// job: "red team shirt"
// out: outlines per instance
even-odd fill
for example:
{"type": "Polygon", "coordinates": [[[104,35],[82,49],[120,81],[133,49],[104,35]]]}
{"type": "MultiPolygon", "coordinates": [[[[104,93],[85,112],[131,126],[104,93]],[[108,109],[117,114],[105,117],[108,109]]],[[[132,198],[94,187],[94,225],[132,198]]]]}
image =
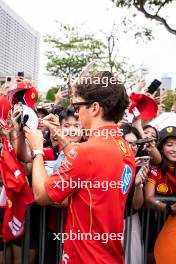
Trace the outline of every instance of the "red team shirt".
{"type": "Polygon", "coordinates": [[[85,263],[110,264],[124,264],[123,251],[122,247],[124,211],[126,199],[134,178],[135,172],[135,163],[133,155],[127,143],[122,139],[121,135],[117,135],[120,130],[115,126],[109,126],[98,129],[101,131],[104,129],[115,130],[117,136],[109,136],[107,140],[102,136],[96,136],[96,134],[90,137],[88,141],[80,144],[69,151],[64,160],[61,167],[49,178],[45,184],[45,189],[49,196],[55,203],[60,204],[65,198],[69,197],[69,206],[66,227],[64,231],[68,239],[64,240],[64,251],[62,264],[81,264],[85,263]],[[64,182],[66,188],[61,188],[64,182]],[[109,188],[105,187],[107,183],[109,188]],[[71,238],[71,233],[74,234],[71,238]]]}
{"type": "MultiPolygon", "coordinates": [[[[52,160],[56,160],[56,158],[54,154],[53,148],[50,146],[46,147],[43,149],[44,154],[43,159],[44,157],[44,160],[48,161],[52,160]]],[[[58,151],[59,154],[61,150],[61,149],[58,145],[57,147],[58,151]]]]}
{"type": "Polygon", "coordinates": [[[152,166],[150,170],[150,172],[147,181],[155,185],[156,194],[157,193],[163,195],[172,195],[176,194],[176,180],[173,175],[173,173],[168,171],[166,174],[163,174],[159,168],[155,166],[152,166]]]}

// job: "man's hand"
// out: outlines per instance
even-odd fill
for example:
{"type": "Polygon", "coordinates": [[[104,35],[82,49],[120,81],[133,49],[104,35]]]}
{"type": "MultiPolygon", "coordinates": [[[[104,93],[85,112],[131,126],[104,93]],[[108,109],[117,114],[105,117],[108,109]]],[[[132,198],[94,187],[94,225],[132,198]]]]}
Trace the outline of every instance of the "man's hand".
{"type": "Polygon", "coordinates": [[[44,125],[49,128],[51,135],[51,137],[57,137],[58,143],[63,149],[66,145],[68,145],[70,141],[69,136],[65,135],[60,127],[60,125],[58,121],[58,117],[54,116],[56,115],[50,114],[44,118],[43,121],[44,125]]]}
{"type": "Polygon", "coordinates": [[[43,150],[43,135],[41,131],[39,130],[33,131],[32,132],[29,128],[25,127],[23,129],[25,133],[25,137],[26,137],[30,146],[32,150],[43,150]]]}
{"type": "Polygon", "coordinates": [[[46,116],[41,120],[39,121],[43,123],[42,124],[50,130],[50,132],[52,135],[55,134],[57,128],[60,128],[60,125],[58,117],[53,114],[50,114],[46,116]]]}
{"type": "Polygon", "coordinates": [[[140,185],[144,182],[146,181],[148,175],[149,167],[147,166],[142,166],[137,174],[135,178],[135,184],[136,186],[140,185]]]}
{"type": "Polygon", "coordinates": [[[19,132],[20,128],[20,124],[17,122],[20,117],[22,114],[23,109],[22,106],[21,106],[17,104],[14,106],[14,110],[11,115],[11,122],[13,127],[16,132],[19,132]]]}
{"type": "Polygon", "coordinates": [[[59,120],[57,116],[53,114],[50,114],[48,115],[43,118],[43,121],[49,121],[53,122],[58,123],[59,126],[59,120]]]}

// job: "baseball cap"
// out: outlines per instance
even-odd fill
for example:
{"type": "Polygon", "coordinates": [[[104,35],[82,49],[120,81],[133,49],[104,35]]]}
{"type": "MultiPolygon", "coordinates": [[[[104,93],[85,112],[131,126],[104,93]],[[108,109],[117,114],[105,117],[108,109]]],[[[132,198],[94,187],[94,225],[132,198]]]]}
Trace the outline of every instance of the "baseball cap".
{"type": "Polygon", "coordinates": [[[164,128],[160,131],[159,136],[159,145],[157,146],[161,146],[161,145],[166,138],[171,137],[176,137],[176,127],[172,126],[169,126],[164,128]]]}
{"type": "Polygon", "coordinates": [[[19,102],[21,102],[24,104],[25,104],[34,110],[36,110],[35,104],[38,99],[38,93],[31,81],[24,79],[26,80],[16,80],[15,84],[13,86],[8,92],[8,96],[9,100],[12,104],[13,105],[19,102]]]}
{"type": "Polygon", "coordinates": [[[14,96],[17,92],[28,89],[32,88],[33,86],[31,81],[24,79],[26,80],[19,79],[15,79],[12,84],[9,90],[8,91],[8,98],[11,103],[12,101],[14,96]]]}
{"type": "Polygon", "coordinates": [[[23,121],[24,125],[25,125],[29,128],[34,131],[37,129],[38,125],[38,119],[36,113],[31,109],[32,108],[27,106],[27,105],[22,105],[23,111],[22,113],[23,117],[23,121]]]}
{"type": "Polygon", "coordinates": [[[38,93],[36,89],[34,88],[36,87],[33,87],[29,89],[24,92],[24,96],[23,97],[24,101],[26,104],[28,106],[34,110],[36,110],[36,108],[35,104],[38,99],[38,93]]]}
{"type": "Polygon", "coordinates": [[[147,96],[144,94],[137,94],[133,93],[130,95],[131,103],[129,109],[129,113],[131,113],[137,118],[139,118],[145,120],[150,120],[154,118],[157,115],[158,107],[156,103],[153,99],[148,96],[147,96]]]}
{"type": "Polygon", "coordinates": [[[2,128],[9,129],[9,127],[6,121],[8,117],[8,114],[11,108],[11,104],[10,103],[5,95],[0,95],[0,127],[2,128]]]}

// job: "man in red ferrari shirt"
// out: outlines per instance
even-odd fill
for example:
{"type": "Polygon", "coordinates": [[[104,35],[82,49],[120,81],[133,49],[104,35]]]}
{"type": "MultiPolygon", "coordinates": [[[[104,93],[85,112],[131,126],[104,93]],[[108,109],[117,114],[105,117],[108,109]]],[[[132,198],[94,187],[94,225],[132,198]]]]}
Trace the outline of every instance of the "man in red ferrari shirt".
{"type": "Polygon", "coordinates": [[[116,124],[122,117],[125,110],[128,106],[129,102],[124,86],[120,83],[108,72],[99,72],[94,77],[78,81],[74,86],[73,90],[73,105],[76,111],[79,115],[80,121],[83,128],[89,130],[89,137],[88,141],[74,146],[66,142],[65,138],[57,129],[58,140],[63,149],[65,154],[65,158],[60,168],[49,179],[45,170],[42,153],[43,145],[42,135],[40,131],[32,132],[28,128],[24,128],[26,136],[33,152],[33,165],[32,180],[35,199],[40,204],[61,204],[67,197],[69,201],[69,206],[66,227],[63,234],[54,234],[56,239],[64,239],[64,250],[62,263],[75,264],[93,263],[98,264],[124,264],[123,251],[121,241],[123,238],[123,223],[124,211],[126,199],[134,178],[135,172],[135,164],[133,155],[127,143],[122,138],[121,133],[116,124]]]}

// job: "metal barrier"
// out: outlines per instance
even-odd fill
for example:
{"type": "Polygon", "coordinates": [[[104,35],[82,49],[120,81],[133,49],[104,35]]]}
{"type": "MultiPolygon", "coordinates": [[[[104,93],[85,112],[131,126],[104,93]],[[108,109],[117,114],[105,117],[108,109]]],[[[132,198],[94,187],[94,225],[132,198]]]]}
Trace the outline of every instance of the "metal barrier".
{"type": "MultiPolygon", "coordinates": [[[[32,264],[41,264],[60,263],[62,255],[63,249],[63,244],[61,240],[56,239],[53,244],[52,253],[48,248],[49,243],[53,243],[54,235],[53,236],[54,230],[49,236],[47,225],[47,207],[38,207],[40,212],[39,230],[38,231],[39,235],[38,246],[35,250],[36,250],[35,262],[32,264]],[[50,240],[47,239],[51,235],[50,240]]],[[[143,207],[139,212],[141,230],[140,231],[140,236],[142,251],[142,264],[148,264],[147,258],[150,251],[149,249],[151,240],[150,238],[151,232],[151,225],[156,226],[152,228],[152,236],[155,231],[155,240],[165,221],[167,216],[165,212],[164,213],[143,207]]],[[[21,264],[30,264],[30,240],[35,234],[31,232],[31,208],[29,208],[26,215],[26,224],[25,233],[22,239],[21,254],[21,264]]],[[[130,216],[126,218],[125,222],[124,243],[124,251],[127,253],[126,264],[132,264],[131,251],[131,242],[133,238],[133,219],[134,211],[129,207],[130,216]]],[[[58,208],[57,211],[58,215],[57,228],[56,233],[62,233],[64,224],[64,208],[58,208]]],[[[156,199],[165,202],[176,202],[176,197],[171,197],[157,196],[156,199]]],[[[8,264],[6,260],[6,250],[7,248],[5,244],[4,249],[3,260],[3,264],[8,264]]],[[[32,220],[35,221],[35,218],[32,220]]]]}
{"type": "MultiPolygon", "coordinates": [[[[166,220],[167,216],[166,212],[162,212],[149,208],[145,208],[144,206],[138,212],[140,220],[140,226],[141,230],[139,230],[140,234],[140,245],[138,245],[139,249],[139,251],[141,246],[142,256],[142,263],[140,264],[148,264],[148,257],[153,254],[154,243],[166,220]]],[[[131,264],[132,262],[132,256],[133,256],[131,252],[132,246],[133,226],[133,222],[132,220],[135,212],[136,211],[130,208],[129,207],[128,216],[130,211],[130,217],[126,217],[125,223],[124,244],[124,249],[126,257],[126,264],[131,264]]],[[[173,197],[161,196],[156,196],[156,199],[162,202],[167,202],[165,203],[172,202],[172,203],[176,202],[176,197],[172,196],[173,197]]]]}

